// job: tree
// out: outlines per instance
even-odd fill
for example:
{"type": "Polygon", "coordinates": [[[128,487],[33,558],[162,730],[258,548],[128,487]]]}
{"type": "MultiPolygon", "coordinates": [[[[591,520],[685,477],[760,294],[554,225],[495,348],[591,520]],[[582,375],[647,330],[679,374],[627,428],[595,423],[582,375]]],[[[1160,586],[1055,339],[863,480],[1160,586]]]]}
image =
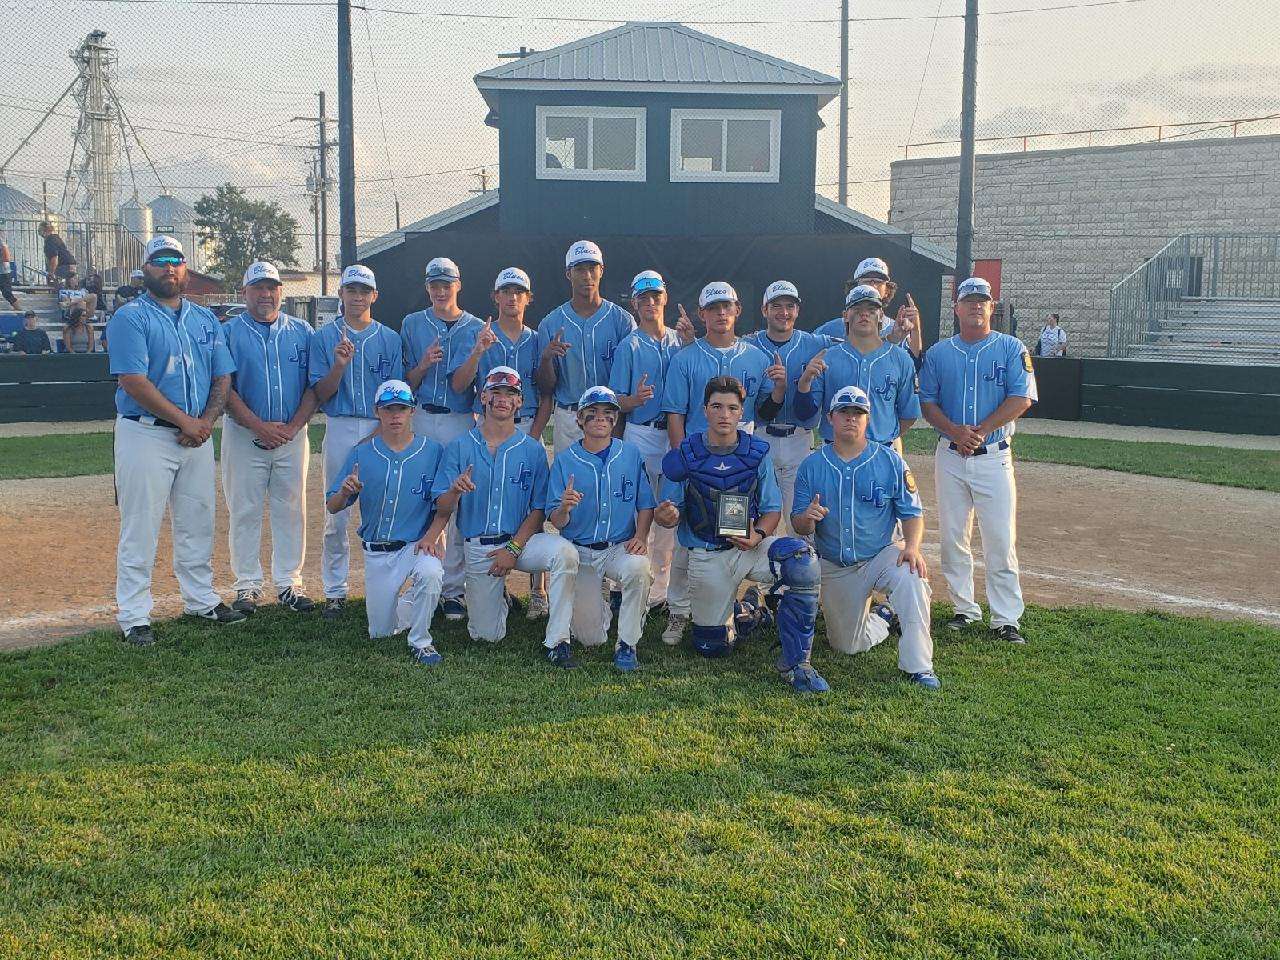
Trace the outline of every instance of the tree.
{"type": "Polygon", "coordinates": [[[228,182],[216,188],[214,194],[204,196],[195,204],[196,224],[209,232],[213,245],[213,253],[209,265],[212,273],[220,278],[226,290],[237,290],[248,265],[257,260],[268,260],[279,265],[296,265],[299,248],[297,220],[276,203],[248,199],[241,189],[228,182]]]}

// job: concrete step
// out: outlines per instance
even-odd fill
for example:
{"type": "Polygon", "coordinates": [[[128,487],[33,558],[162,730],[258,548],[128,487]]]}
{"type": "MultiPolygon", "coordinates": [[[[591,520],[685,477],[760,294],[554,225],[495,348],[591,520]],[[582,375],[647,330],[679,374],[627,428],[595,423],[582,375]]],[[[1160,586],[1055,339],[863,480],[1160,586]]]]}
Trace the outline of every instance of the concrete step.
{"type": "Polygon", "coordinates": [[[1215,329],[1166,329],[1149,333],[1147,342],[1247,344],[1280,347],[1280,328],[1270,330],[1246,331],[1215,329]]]}
{"type": "Polygon", "coordinates": [[[1172,344],[1145,344],[1132,347],[1133,359],[1141,359],[1217,363],[1243,365],[1280,365],[1280,349],[1268,350],[1259,350],[1247,348],[1218,347],[1172,344]]]}

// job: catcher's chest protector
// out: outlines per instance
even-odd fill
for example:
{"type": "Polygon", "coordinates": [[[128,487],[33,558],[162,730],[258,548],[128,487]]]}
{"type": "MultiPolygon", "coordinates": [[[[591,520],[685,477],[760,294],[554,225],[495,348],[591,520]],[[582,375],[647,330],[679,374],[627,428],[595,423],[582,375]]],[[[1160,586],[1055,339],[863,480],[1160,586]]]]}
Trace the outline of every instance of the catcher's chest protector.
{"type": "Polygon", "coordinates": [[[686,438],[678,448],[685,473],[686,495],[686,513],[690,527],[699,537],[713,542],[719,539],[716,535],[720,495],[725,492],[744,494],[750,497],[750,515],[753,520],[759,516],[758,493],[758,469],[769,449],[766,443],[740,431],[738,444],[731,452],[721,454],[708,451],[701,434],[686,438]]]}

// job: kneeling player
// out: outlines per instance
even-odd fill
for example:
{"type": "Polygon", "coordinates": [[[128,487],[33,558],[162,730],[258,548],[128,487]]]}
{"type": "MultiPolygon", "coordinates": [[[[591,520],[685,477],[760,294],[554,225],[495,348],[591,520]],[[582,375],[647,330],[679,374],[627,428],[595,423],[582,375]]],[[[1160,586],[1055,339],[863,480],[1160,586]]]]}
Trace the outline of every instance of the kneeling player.
{"type": "Polygon", "coordinates": [[[807,543],[796,538],[772,536],[780,520],[781,494],[765,443],[738,429],[745,393],[740,383],[730,376],[711,377],[704,390],[705,432],[691,434],[663,458],[663,500],[654,515],[663,526],[677,527],[679,542],[689,550],[688,578],[694,648],[705,657],[726,656],[755,621],[759,603],[735,604],[736,591],[743,580],[787,586],[776,612],[782,652],[777,665],[785,680],[798,692],[817,693],[830,689],[809,663],[818,603],[818,563],[807,543]]]}
{"type": "Polygon", "coordinates": [[[604,643],[608,629],[608,608],[601,595],[602,577],[607,577],[621,589],[615,665],[624,672],[637,668],[636,649],[642,630],[651,578],[647,547],[655,502],[642,455],[636,446],[612,436],[621,413],[617,396],[610,388],[590,387],[580,398],[575,416],[583,437],[558,454],[553,463],[547,499],[548,519],[575,545],[579,562],[570,632],[586,647],[604,643]]]}
{"type": "Polygon", "coordinates": [[[900,621],[899,666],[911,682],[932,690],[942,686],[933,671],[933,647],[930,631],[930,590],[920,546],[924,527],[922,509],[913,475],[903,459],[889,446],[867,441],[866,430],[871,405],[866,393],[857,386],[847,386],[834,393],[827,416],[833,430],[833,441],[813,453],[801,464],[797,476],[793,527],[802,536],[813,535],[821,567],[821,597],[829,643],[846,654],[861,652],[869,647],[864,629],[869,613],[869,600],[872,590],[886,591],[900,621]],[[900,521],[903,540],[895,541],[895,527],[900,521]]]}
{"type": "Polygon", "coordinates": [[[497,366],[488,373],[481,392],[483,417],[479,425],[449,443],[434,483],[437,513],[427,537],[435,544],[456,510],[458,531],[464,540],[465,590],[469,633],[474,640],[497,642],[506,637],[508,606],[504,593],[505,576],[515,568],[527,573],[549,572],[550,610],[544,642],[551,662],[564,669],[574,667],[569,644],[574,581],[578,568],[578,552],[559,535],[542,532],[549,470],[543,443],[516,428],[515,417],[521,406],[522,383],[520,375],[511,367],[497,366]]]}
{"type": "Polygon", "coordinates": [[[366,607],[370,637],[386,637],[408,628],[408,642],[416,662],[431,666],[441,661],[430,634],[430,622],[440,596],[444,571],[433,539],[426,536],[432,513],[432,486],[442,454],[442,446],[428,438],[413,435],[412,419],[416,404],[412,390],[401,380],[388,380],[375,393],[375,412],[381,428],[380,435],[353,447],[338,475],[342,478],[328,491],[327,510],[335,515],[359,501],[365,565],[366,607]]]}

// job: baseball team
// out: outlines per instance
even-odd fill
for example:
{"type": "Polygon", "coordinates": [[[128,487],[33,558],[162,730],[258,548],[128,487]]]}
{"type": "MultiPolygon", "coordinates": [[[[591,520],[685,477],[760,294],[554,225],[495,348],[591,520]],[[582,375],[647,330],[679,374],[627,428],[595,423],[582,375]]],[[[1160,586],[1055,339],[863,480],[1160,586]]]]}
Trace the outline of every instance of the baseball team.
{"type": "Polygon", "coordinates": [[[424,277],[430,306],[404,318],[399,333],[372,318],[378,279],[366,265],[349,265],[340,280],[341,317],[317,330],[281,311],[282,286],[274,264],[254,262],[243,277],[247,310],[224,325],[184,296],[188,267],[179,241],[158,235],[147,244],[143,294],[116,310],[109,323],[110,371],[116,378],[115,476],[121,523],[117,562],[118,622],[128,643],[153,644],[151,578],[165,508],[171,515],[174,569],[186,613],[220,625],[244,622],[264,601],[265,575],[260,557],[264,510],[271,526],[271,581],[280,607],[333,620],[343,616],[350,568],[348,519],[357,503],[370,637],[406,632],[412,658],[427,667],[442,662],[430,631],[434,614],[465,623],[473,640],[496,643],[506,636],[512,570],[529,575],[528,619],[545,619],[546,658],[558,668],[575,667],[573,646],[602,646],[616,623],[613,663],[632,671],[648,611],[666,606],[665,644],[690,643],[704,657],[725,657],[751,632],[775,624],[781,649],[776,665],[783,680],[801,694],[830,689],[810,661],[819,608],[833,649],[857,654],[896,633],[899,669],[910,683],[936,690],[922,499],[902,452],[902,434],[922,415],[938,434],[935,465],[941,568],[956,609],[947,629],[962,632],[981,622],[970,545],[975,513],[982,534],[991,630],[1003,641],[1022,643],[1012,439],[1016,422],[1037,398],[1031,359],[1021,341],[991,329],[993,301],[987,281],[970,277],[956,287],[957,334],[923,351],[918,311],[910,294],[892,320],[884,312],[897,293],[887,262],[873,256],[857,264],[841,315],[811,333],[797,329],[801,292],[785,279],[771,284],[762,296],[763,329],[742,338],[734,331],[743,307],[729,282],[711,281],[700,292],[696,324],[682,307],[669,327],[666,282],[652,269],[633,278],[629,310],[601,297],[604,255],[591,240],[574,242],[564,258],[570,297],[530,329],[524,319],[533,297],[529,276],[517,266],[501,270],[493,284],[494,315],[484,321],[460,308],[461,271],[449,258],[431,259],[424,277]],[[324,412],[322,603],[311,601],[303,587],[310,418],[324,412]],[[220,455],[236,599],[227,605],[213,588],[214,425],[225,412],[220,455]]]}

